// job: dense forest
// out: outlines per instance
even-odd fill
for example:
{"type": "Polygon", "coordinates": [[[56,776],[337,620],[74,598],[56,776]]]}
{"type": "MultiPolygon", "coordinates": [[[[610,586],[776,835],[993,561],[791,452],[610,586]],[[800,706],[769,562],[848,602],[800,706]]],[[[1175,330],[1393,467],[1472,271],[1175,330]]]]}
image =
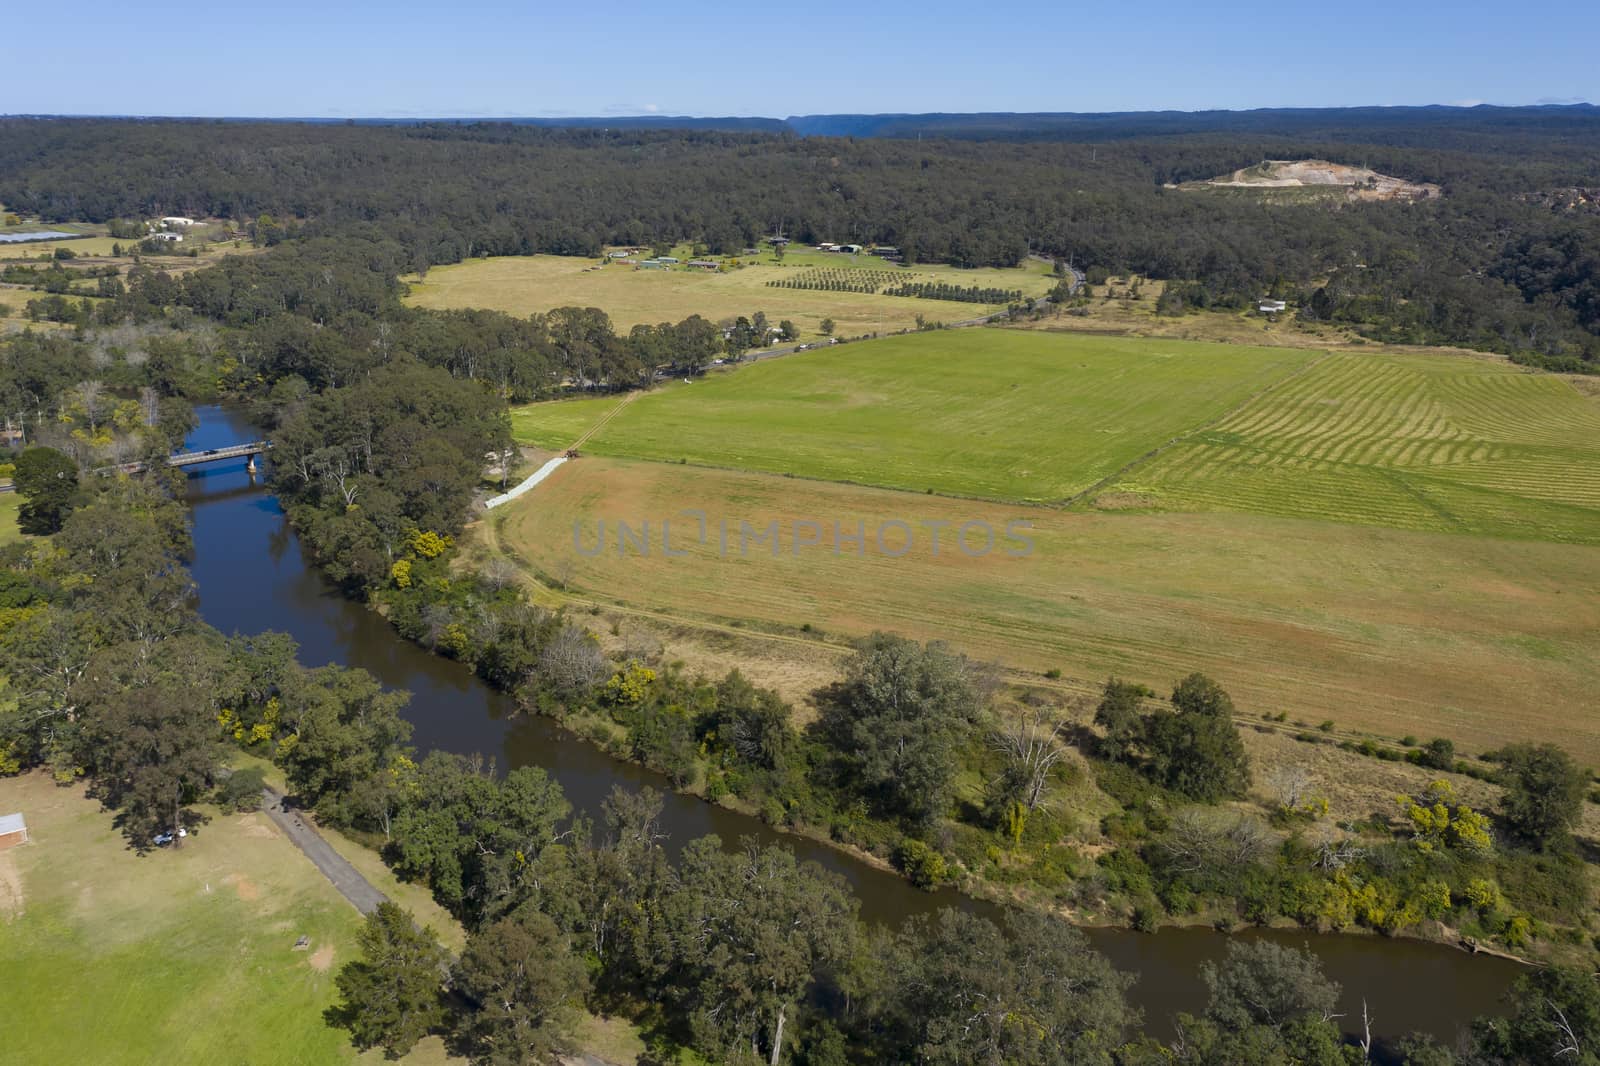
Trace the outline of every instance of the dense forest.
{"type": "Polygon", "coordinates": [[[1592,364],[1600,349],[1600,214],[1562,193],[1600,185],[1600,120],[1587,109],[1537,111],[1519,124],[1496,112],[1444,122],[1423,113],[1320,120],[1261,117],[1239,129],[1131,122],[1120,140],[1102,123],[1093,142],[828,138],[744,131],[557,129],[505,124],[342,126],[316,124],[6,120],[0,123],[0,203],[53,220],[181,215],[232,218],[265,241],[374,229],[399,247],[398,260],[379,269],[413,270],[481,255],[596,254],[607,243],[703,242],[714,252],[737,252],[777,230],[796,239],[892,243],[912,261],[975,265],[1012,264],[1031,251],[1106,269],[1186,282],[1184,305],[1240,307],[1269,291],[1297,299],[1306,315],[1341,322],[1385,341],[1471,345],[1577,370],[1592,364]],[[1167,187],[1252,165],[1265,158],[1325,158],[1443,187],[1443,196],[1427,203],[1276,203],[1167,187]]]}

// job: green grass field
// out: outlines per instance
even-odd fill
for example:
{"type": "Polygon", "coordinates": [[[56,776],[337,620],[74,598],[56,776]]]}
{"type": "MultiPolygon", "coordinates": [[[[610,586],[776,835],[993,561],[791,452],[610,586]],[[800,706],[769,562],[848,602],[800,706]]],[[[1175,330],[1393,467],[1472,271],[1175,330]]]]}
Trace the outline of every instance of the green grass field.
{"type": "MultiPolygon", "coordinates": [[[[586,443],[585,450],[598,454],[697,463],[998,499],[1055,501],[1082,491],[1174,436],[1220,416],[1265,386],[1310,363],[1316,352],[984,329],[933,332],[800,354],[640,395],[586,443]]],[[[565,447],[617,402],[608,398],[535,405],[514,412],[518,438],[545,447],[565,447]]]]}
{"type": "MultiPolygon", "coordinates": [[[[98,805],[84,798],[81,787],[58,789],[42,773],[0,780],[0,809],[25,813],[33,842],[0,855],[0,983],[13,1016],[28,1023],[7,1025],[0,1047],[0,1062],[129,1064],[192,1062],[285,1064],[383,1061],[378,1055],[357,1056],[343,1032],[326,1027],[320,1012],[334,1001],[333,973],[351,956],[361,917],[262,815],[218,817],[179,848],[134,856],[98,805]],[[312,940],[307,950],[292,949],[300,934],[312,940]]],[[[445,1061],[437,1040],[407,1060],[416,1063],[445,1061]]]]}
{"type": "Polygon", "coordinates": [[[1600,405],[1557,376],[1532,374],[1504,362],[1470,358],[1338,355],[1251,403],[1209,429],[1169,449],[1114,487],[1167,509],[1218,510],[1342,520],[1401,528],[1457,531],[1600,543],[1600,405]]]}
{"type": "Polygon", "coordinates": [[[1004,306],[862,293],[773,287],[769,281],[796,279],[819,269],[853,269],[890,272],[901,282],[933,282],[1020,290],[1026,295],[1041,296],[1054,286],[1048,265],[1031,262],[1020,268],[963,270],[936,265],[896,268],[868,256],[850,257],[796,252],[777,264],[770,255],[746,261],[747,266],[720,274],[682,269],[651,271],[616,262],[599,268],[595,259],[551,256],[491,258],[431,269],[424,279],[410,278],[412,304],[435,309],[490,308],[522,316],[563,306],[592,306],[604,309],[621,332],[635,325],[680,320],[694,313],[716,321],[764,311],[773,324],[788,318],[800,329],[802,341],[819,339],[822,319],[835,319],[837,336],[852,337],[911,328],[920,312],[928,321],[953,322],[974,318],[1004,306]]]}
{"type": "MultiPolygon", "coordinates": [[[[387,1061],[380,1052],[356,1053],[344,1031],[327,1027],[321,1012],[338,998],[332,977],[353,955],[361,917],[263,814],[217,815],[177,849],[161,849],[140,857],[129,851],[107,814],[78,787],[59,788],[42,772],[0,779],[0,812],[23,812],[32,842],[0,853],[0,983],[8,1009],[28,1023],[7,1026],[0,1041],[0,1064],[79,1063],[113,1066],[158,1063],[223,1063],[253,1066],[347,1063],[371,1066],[387,1061]],[[311,938],[307,949],[293,949],[300,935],[311,938]]],[[[445,947],[459,952],[465,932],[421,885],[400,883],[373,850],[325,829],[323,834],[368,880],[438,934],[445,947]]],[[[633,1063],[645,1049],[637,1029],[624,1019],[588,1017],[579,1034],[584,1047],[615,1063],[633,1063]]],[[[442,1066],[466,1062],[448,1055],[440,1038],[430,1036],[400,1061],[406,1066],[442,1066]]],[[[279,784],[282,775],[258,761],[279,784]]]]}
{"type": "Polygon", "coordinates": [[[18,512],[22,498],[14,492],[0,494],[0,545],[11,543],[24,537],[17,525],[18,512]]]}
{"type": "MultiPolygon", "coordinates": [[[[1600,613],[1600,399],[1559,376],[1531,373],[1485,356],[1232,346],[1179,340],[987,329],[913,335],[792,356],[637,395],[531,405],[513,413],[521,440],[561,448],[593,429],[586,456],[495,516],[500,543],[535,569],[594,599],[706,622],[813,627],[850,636],[884,628],[936,639],[1024,670],[1059,669],[1087,684],[1114,672],[1160,687],[1194,668],[1216,675],[1246,707],[1398,736],[1440,734],[1486,749],[1511,738],[1560,739],[1584,759],[1600,759],[1600,728],[1589,711],[1600,684],[1600,613]],[[591,552],[596,521],[660,524],[691,509],[713,522],[884,523],[1033,521],[1037,548],[1028,559],[930,557],[925,534],[905,557],[809,551],[755,549],[733,559],[694,543],[684,559],[576,551],[575,522],[591,552]]],[[[695,519],[675,519],[675,541],[695,519]]]]}
{"type": "MultiPolygon", "coordinates": [[[[1089,504],[1116,510],[1219,511],[1332,520],[1401,528],[1600,544],[1600,404],[1558,376],[1534,374],[1495,359],[1438,355],[1384,355],[989,329],[922,334],[792,356],[644,394],[618,410],[584,446],[593,454],[702,464],[994,499],[1059,502],[1098,485],[1089,504]]],[[[512,416],[519,439],[545,447],[565,447],[617,406],[616,396],[524,406],[512,416]]]]}

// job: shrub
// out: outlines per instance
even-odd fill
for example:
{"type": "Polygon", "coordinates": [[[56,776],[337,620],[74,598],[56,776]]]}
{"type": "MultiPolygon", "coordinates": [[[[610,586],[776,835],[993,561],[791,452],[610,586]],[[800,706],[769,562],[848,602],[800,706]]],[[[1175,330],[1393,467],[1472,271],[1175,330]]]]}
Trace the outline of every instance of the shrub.
{"type": "Polygon", "coordinates": [[[925,842],[912,838],[906,838],[895,851],[895,865],[918,887],[930,890],[936,887],[948,878],[948,868],[944,856],[925,842]]]}
{"type": "Polygon", "coordinates": [[[240,812],[259,810],[264,786],[264,771],[256,767],[249,767],[235,771],[224,780],[218,789],[217,802],[225,811],[240,812]]]}
{"type": "Polygon", "coordinates": [[[1449,885],[1442,881],[1428,881],[1419,887],[1416,903],[1418,909],[1424,917],[1437,920],[1442,918],[1451,911],[1452,899],[1449,885]]]}
{"type": "Polygon", "coordinates": [[[1418,751],[1412,753],[1412,760],[1418,765],[1437,770],[1450,770],[1454,768],[1455,760],[1455,750],[1453,742],[1445,738],[1434,738],[1418,751]]]}
{"type": "Polygon", "coordinates": [[[1467,902],[1480,912],[1486,913],[1500,906],[1503,901],[1499,887],[1494,881],[1481,878],[1475,878],[1468,881],[1465,891],[1467,902]]]}

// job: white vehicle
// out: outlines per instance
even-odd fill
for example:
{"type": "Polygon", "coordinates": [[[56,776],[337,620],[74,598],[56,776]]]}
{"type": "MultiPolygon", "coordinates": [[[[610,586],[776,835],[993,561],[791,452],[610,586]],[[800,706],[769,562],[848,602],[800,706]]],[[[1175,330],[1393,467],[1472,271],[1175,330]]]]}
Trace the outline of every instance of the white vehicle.
{"type": "MultiPolygon", "coordinates": [[[[159,846],[164,846],[172,843],[175,838],[171,831],[164,831],[157,834],[153,839],[154,843],[159,846]]],[[[177,831],[176,838],[183,838],[187,836],[187,830],[181,826],[177,831]]]]}

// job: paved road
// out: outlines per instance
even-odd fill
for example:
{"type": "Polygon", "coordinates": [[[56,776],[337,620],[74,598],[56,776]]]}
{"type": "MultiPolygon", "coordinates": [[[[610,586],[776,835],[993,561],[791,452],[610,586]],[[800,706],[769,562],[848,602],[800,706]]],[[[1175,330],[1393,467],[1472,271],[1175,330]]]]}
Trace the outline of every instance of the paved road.
{"type": "MultiPolygon", "coordinates": [[[[363,914],[369,914],[388,898],[363,877],[350,863],[337,853],[305,819],[292,808],[285,809],[283,796],[270,787],[263,790],[263,810],[307,856],[343,896],[363,914]]],[[[612,1063],[588,1052],[581,1052],[576,1055],[560,1059],[566,1066],[616,1066],[612,1063]]]]}
{"type": "Polygon", "coordinates": [[[307,856],[343,896],[363,914],[369,914],[388,898],[363,877],[350,863],[337,853],[296,810],[284,808],[284,797],[273,789],[267,787],[263,792],[263,811],[307,856]]]}

